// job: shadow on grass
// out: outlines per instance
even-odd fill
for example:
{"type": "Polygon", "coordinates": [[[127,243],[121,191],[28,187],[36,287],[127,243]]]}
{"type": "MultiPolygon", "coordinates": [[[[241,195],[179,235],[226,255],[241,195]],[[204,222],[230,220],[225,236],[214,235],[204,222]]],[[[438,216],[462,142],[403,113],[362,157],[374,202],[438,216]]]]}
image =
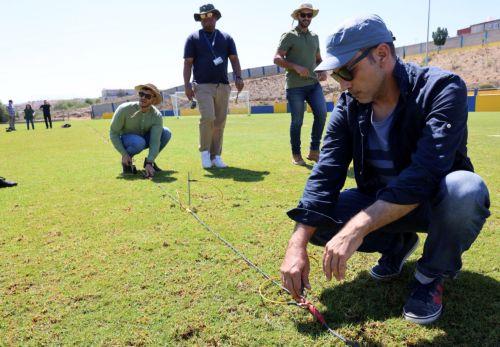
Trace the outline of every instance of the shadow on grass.
{"type": "MultiPolygon", "coordinates": [[[[176,173],[177,173],[177,171],[171,170],[163,170],[165,171],[156,172],[154,177],[153,177],[152,181],[158,183],[167,183],[172,182],[177,180],[177,178],[170,176],[172,175],[176,173]]],[[[136,174],[121,174],[116,177],[118,179],[128,180],[131,181],[140,180],[144,180],[144,172],[145,171],[141,170],[136,174]]]]}
{"type": "Polygon", "coordinates": [[[204,176],[210,178],[233,179],[234,181],[245,182],[253,182],[260,181],[264,180],[264,176],[269,175],[270,171],[257,171],[246,169],[234,167],[228,167],[223,169],[219,168],[215,168],[205,169],[210,173],[204,176]]]}
{"type": "MultiPolygon", "coordinates": [[[[497,325],[500,300],[500,282],[490,277],[464,270],[456,280],[446,280],[444,284],[445,289],[443,299],[443,313],[440,319],[435,323],[423,328],[428,330],[437,328],[444,331],[443,335],[438,336],[431,340],[427,339],[412,341],[412,346],[445,345],[451,346],[460,345],[496,345],[500,339],[500,330],[497,325]]],[[[378,336],[384,333],[385,321],[392,318],[402,318],[402,308],[410,291],[409,285],[413,278],[413,270],[415,266],[415,261],[406,266],[400,278],[388,283],[375,282],[370,277],[367,271],[363,271],[354,280],[323,291],[320,296],[320,301],[328,308],[324,315],[326,320],[334,330],[342,326],[354,326],[359,325],[356,339],[364,345],[380,345],[378,336]],[[369,332],[365,332],[365,322],[368,327],[369,332]],[[374,334],[377,327],[381,328],[374,334]]],[[[297,322],[297,328],[299,332],[310,335],[314,337],[326,334],[325,330],[316,322],[310,320],[297,322]]],[[[413,324],[408,322],[408,331],[398,331],[394,335],[403,335],[412,336],[411,331],[413,324]]]]}

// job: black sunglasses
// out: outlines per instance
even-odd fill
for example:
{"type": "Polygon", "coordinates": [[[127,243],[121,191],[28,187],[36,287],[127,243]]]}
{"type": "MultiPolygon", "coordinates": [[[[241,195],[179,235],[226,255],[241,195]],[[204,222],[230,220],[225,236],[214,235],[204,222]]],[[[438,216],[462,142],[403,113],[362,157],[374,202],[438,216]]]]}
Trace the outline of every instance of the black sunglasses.
{"type": "Polygon", "coordinates": [[[306,13],[300,12],[299,15],[302,18],[309,18],[309,19],[313,17],[313,13],[306,13]]]}
{"type": "Polygon", "coordinates": [[[338,72],[332,71],[331,76],[333,78],[338,82],[339,82],[340,84],[341,80],[346,81],[352,81],[354,78],[352,71],[355,65],[357,64],[369,54],[374,48],[378,47],[378,45],[366,49],[362,51],[362,54],[350,64],[339,69],[338,72]]]}
{"type": "Polygon", "coordinates": [[[141,91],[141,92],[138,93],[139,97],[143,97],[147,99],[148,100],[150,100],[153,96],[152,94],[146,93],[145,93],[141,91]]]}

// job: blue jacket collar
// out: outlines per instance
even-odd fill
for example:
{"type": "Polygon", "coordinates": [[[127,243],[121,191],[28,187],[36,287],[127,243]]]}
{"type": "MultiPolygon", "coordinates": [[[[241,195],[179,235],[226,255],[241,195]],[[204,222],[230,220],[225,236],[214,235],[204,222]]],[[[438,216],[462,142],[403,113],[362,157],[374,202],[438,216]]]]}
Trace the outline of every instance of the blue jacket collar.
{"type": "Polygon", "coordinates": [[[409,93],[409,77],[407,69],[405,68],[405,64],[401,61],[399,57],[397,58],[396,59],[396,63],[393,71],[393,75],[400,89],[400,95],[403,99],[405,102],[407,99],[407,97],[409,93]]]}

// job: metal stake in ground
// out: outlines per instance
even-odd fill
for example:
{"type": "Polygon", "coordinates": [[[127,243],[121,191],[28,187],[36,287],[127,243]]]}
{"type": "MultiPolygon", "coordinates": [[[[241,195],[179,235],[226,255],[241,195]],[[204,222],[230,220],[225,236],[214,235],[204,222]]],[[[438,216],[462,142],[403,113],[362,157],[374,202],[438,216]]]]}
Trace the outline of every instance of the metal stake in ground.
{"type": "Polygon", "coordinates": [[[187,184],[188,196],[188,208],[191,208],[191,192],[190,185],[191,181],[190,177],[190,173],[188,170],[188,180],[187,184]]]}

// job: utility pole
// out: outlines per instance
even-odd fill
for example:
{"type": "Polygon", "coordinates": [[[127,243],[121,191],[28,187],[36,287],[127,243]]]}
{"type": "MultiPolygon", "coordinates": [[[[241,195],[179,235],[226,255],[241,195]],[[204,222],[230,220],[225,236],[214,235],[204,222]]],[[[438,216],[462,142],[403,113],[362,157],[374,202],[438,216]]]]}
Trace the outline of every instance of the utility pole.
{"type": "Polygon", "coordinates": [[[428,49],[429,35],[430,17],[430,10],[431,0],[428,0],[428,12],[427,31],[426,48],[425,65],[426,66],[427,66],[429,61],[428,54],[428,49]]]}

